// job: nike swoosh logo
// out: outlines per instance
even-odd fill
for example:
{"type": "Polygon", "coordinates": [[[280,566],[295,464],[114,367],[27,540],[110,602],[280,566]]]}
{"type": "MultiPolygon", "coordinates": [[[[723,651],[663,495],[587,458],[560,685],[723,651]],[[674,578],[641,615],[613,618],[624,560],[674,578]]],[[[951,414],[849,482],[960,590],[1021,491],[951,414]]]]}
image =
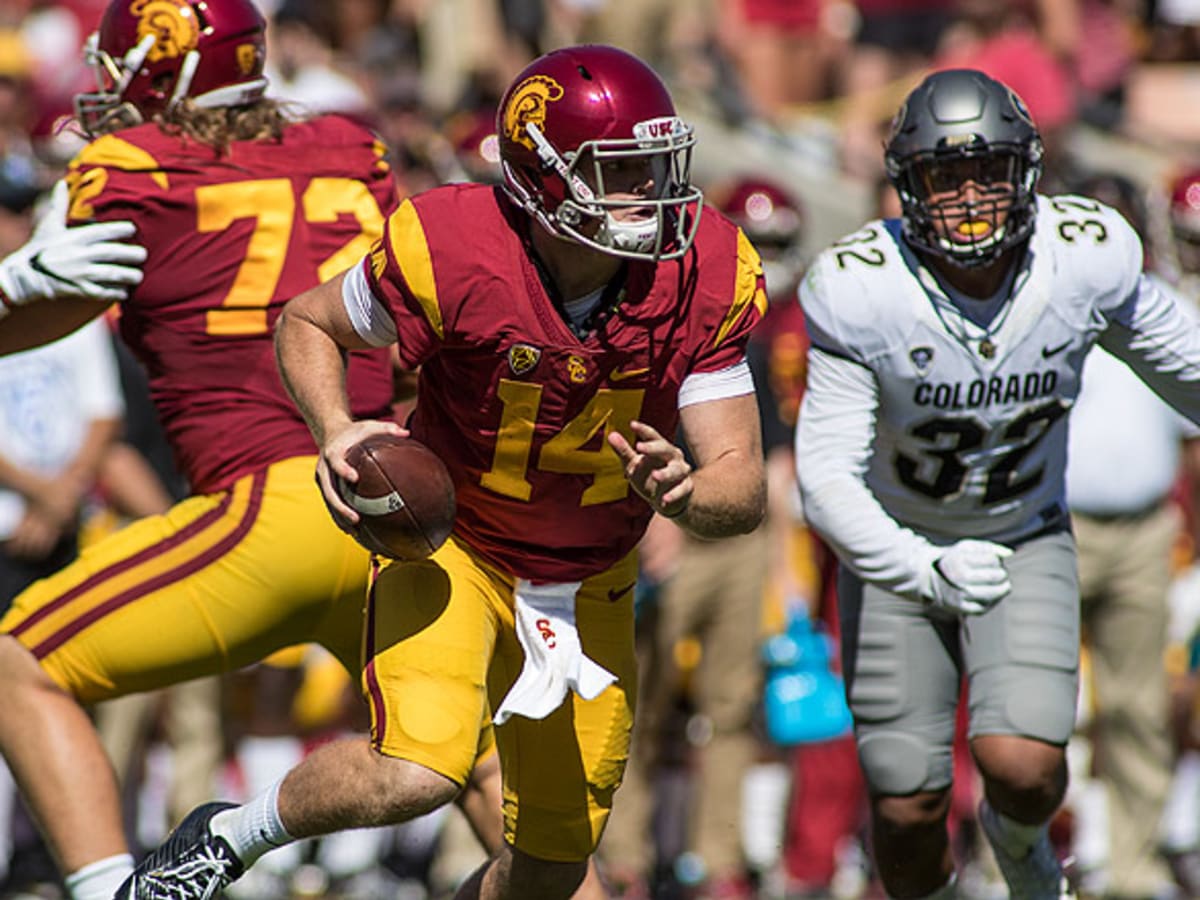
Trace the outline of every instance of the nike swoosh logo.
{"type": "Polygon", "coordinates": [[[55,281],[68,285],[77,286],[77,283],[69,279],[63,277],[46,267],[41,258],[41,250],[29,259],[29,265],[31,269],[55,281]]]}
{"type": "Polygon", "coordinates": [[[610,373],[608,377],[610,382],[617,382],[641,375],[645,374],[649,371],[649,367],[641,367],[643,368],[632,369],[621,371],[614,371],[610,373]]]}
{"type": "Polygon", "coordinates": [[[626,594],[632,592],[636,585],[636,581],[617,589],[610,589],[608,592],[608,598],[610,602],[615,602],[626,594]]]}
{"type": "Polygon", "coordinates": [[[1046,359],[1053,357],[1071,345],[1073,341],[1069,340],[1055,347],[1046,346],[1042,348],[1042,356],[1046,359]]]}

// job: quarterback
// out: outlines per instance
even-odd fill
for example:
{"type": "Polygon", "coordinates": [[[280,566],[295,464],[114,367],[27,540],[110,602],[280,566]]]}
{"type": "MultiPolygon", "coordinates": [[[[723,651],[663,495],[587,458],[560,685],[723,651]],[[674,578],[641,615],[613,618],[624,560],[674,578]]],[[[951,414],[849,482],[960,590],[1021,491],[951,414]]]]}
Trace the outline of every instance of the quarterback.
{"type": "Polygon", "coordinates": [[[479,734],[494,718],[504,786],[505,846],[460,889],[459,897],[564,898],[579,888],[608,816],[626,761],[636,687],[633,632],[636,543],[655,511],[711,537],[751,531],[766,505],[757,410],[745,356],[747,336],[765,308],[761,261],[742,233],[718,212],[700,211],[701,193],[688,181],[693,130],[678,117],[664,85],[650,68],[624,51],[597,45],[558,50],[532,62],[513,82],[498,110],[503,186],[459,185],[437,188],[402,203],[362,263],[288,303],[277,327],[280,368],[321,449],[317,475],[330,507],[352,522],[356,516],[331,487],[331,475],[354,479],[344,452],[368,433],[410,433],[438,451],[456,481],[459,520],[449,541],[426,562],[389,564],[376,577],[369,600],[365,682],[372,695],[372,734],[325,745],[289,774],[275,793],[234,809],[202,805],[138,868],[120,897],[166,897],[188,882],[215,892],[270,846],[329,831],[405,820],[453,799],[469,774],[479,734]],[[405,366],[420,366],[417,407],[406,428],[356,416],[343,390],[343,351],[393,344],[405,366]],[[688,440],[696,468],[670,440],[679,425],[688,440]]]}
{"type": "MultiPolygon", "coordinates": [[[[0,747],[58,857],[74,900],[108,900],[134,866],[125,846],[115,779],[90,721],[80,705],[247,665],[286,645],[322,642],[358,679],[369,554],[332,524],[312,477],[317,447],[277,375],[271,332],[285,300],[352,265],[380,235],[398,200],[394,177],[373,134],[339,116],[293,121],[263,95],[264,21],[250,0],[214,0],[153,4],[113,0],[90,50],[100,86],[76,99],[79,121],[94,138],[73,160],[67,176],[70,222],[87,222],[67,234],[111,239],[134,227],[144,263],[139,283],[121,307],[120,332],[147,370],[154,403],[193,494],[164,515],[138,521],[90,549],[77,562],[20,594],[0,624],[0,747]]],[[[4,350],[61,336],[107,308],[91,294],[79,299],[22,303],[0,322],[4,350]]],[[[392,400],[392,361],[386,348],[351,352],[347,380],[356,415],[387,416],[392,400]]],[[[487,812],[476,823],[499,844],[499,813],[487,812]]]]}
{"type": "Polygon", "coordinates": [[[895,119],[885,152],[886,170],[902,201],[902,218],[875,221],[826,249],[811,268],[799,292],[812,340],[808,384],[797,431],[797,466],[808,520],[839,554],[844,663],[861,764],[870,786],[876,861],[889,897],[953,897],[954,873],[946,832],[955,713],[962,679],[968,685],[970,746],[985,785],[979,818],[1014,897],[1050,900],[1066,889],[1045,826],[1064,796],[1067,778],[1064,748],[1074,725],[1078,674],[1079,602],[1073,542],[1064,505],[1067,422],[1087,352],[1097,342],[1124,361],[1153,389],[1189,418],[1200,422],[1200,331],[1142,272],[1142,249],[1134,229],[1113,210],[1084,196],[1039,196],[1035,191],[1042,165],[1041,139],[1021,100],[1007,87],[972,69],[932,74],[910,94],[895,119]]]}

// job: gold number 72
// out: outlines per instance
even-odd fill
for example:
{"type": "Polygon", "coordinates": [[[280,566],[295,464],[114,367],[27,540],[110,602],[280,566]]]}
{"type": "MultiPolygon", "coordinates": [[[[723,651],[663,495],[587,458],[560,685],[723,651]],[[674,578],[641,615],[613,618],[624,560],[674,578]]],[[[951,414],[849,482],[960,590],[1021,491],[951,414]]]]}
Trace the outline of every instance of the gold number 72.
{"type": "MultiPolygon", "coordinates": [[[[267,308],[278,286],[292,234],[296,206],[291,179],[275,178],[205,185],[196,189],[197,228],[200,233],[219,232],[241,219],[254,219],[254,228],[230,290],[219,307],[207,312],[206,332],[219,336],[244,336],[267,332],[267,308]]],[[[347,268],[369,251],[371,245],[383,232],[383,216],[373,195],[365,184],[352,178],[312,178],[301,197],[302,216],[308,224],[333,223],[344,213],[354,216],[361,230],[318,266],[318,275],[322,282],[347,268]]]]}

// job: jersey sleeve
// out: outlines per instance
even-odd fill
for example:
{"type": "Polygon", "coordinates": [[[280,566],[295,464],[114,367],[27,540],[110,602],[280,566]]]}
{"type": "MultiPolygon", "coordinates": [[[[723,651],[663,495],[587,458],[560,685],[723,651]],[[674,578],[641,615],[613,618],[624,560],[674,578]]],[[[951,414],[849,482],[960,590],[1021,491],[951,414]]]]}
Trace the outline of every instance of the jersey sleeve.
{"type": "Polygon", "coordinates": [[[416,368],[436,351],[445,338],[445,329],[437,286],[432,251],[417,211],[411,200],[405,200],[387,220],[382,238],[375,244],[366,262],[364,271],[370,291],[390,312],[393,318],[401,363],[408,368],[416,368]]]}
{"type": "Polygon", "coordinates": [[[758,252],[739,228],[737,234],[737,259],[732,298],[711,338],[705,342],[696,356],[691,369],[691,373],[707,373],[725,370],[744,361],[749,336],[765,314],[767,306],[762,262],[758,252]]]}
{"type": "Polygon", "coordinates": [[[1109,325],[1100,337],[1100,344],[1131,367],[1148,386],[1173,407],[1193,422],[1200,424],[1200,322],[1195,313],[1185,307],[1173,292],[1168,293],[1151,276],[1139,275],[1131,295],[1109,315],[1109,325]]]}
{"type": "Polygon", "coordinates": [[[163,205],[155,200],[168,198],[172,188],[171,178],[150,149],[116,135],[106,135],[86,145],[69,164],[66,179],[69,191],[68,222],[75,222],[124,218],[133,220],[139,229],[155,227],[156,220],[168,221],[163,205]]]}
{"type": "Polygon", "coordinates": [[[871,294],[869,287],[837,266],[830,252],[826,251],[815,260],[806,273],[798,293],[810,344],[828,354],[867,365],[873,352],[866,344],[871,338],[871,325],[876,317],[871,311],[868,299],[871,294]]]}
{"type": "Polygon", "coordinates": [[[930,594],[933,563],[944,550],[896,522],[885,510],[866,484],[865,477],[875,433],[879,397],[875,376],[869,369],[813,346],[809,353],[808,384],[801,407],[796,435],[796,466],[806,520],[823,536],[839,557],[859,577],[886,590],[917,599],[930,594]]]}

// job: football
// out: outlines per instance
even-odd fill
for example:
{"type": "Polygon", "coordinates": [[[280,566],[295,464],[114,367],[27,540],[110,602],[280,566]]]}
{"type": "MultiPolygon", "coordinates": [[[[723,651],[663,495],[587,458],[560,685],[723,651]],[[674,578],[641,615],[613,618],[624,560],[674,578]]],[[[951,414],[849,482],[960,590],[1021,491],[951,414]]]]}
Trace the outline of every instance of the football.
{"type": "Polygon", "coordinates": [[[365,439],[348,450],[347,460],[358,472],[358,481],[352,484],[340,478],[338,488],[345,502],[359,513],[361,521],[350,529],[359,543],[374,553],[399,560],[418,560],[428,557],[444,543],[453,528],[456,509],[453,482],[444,464],[429,448],[415,439],[377,433],[365,439]]]}

